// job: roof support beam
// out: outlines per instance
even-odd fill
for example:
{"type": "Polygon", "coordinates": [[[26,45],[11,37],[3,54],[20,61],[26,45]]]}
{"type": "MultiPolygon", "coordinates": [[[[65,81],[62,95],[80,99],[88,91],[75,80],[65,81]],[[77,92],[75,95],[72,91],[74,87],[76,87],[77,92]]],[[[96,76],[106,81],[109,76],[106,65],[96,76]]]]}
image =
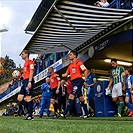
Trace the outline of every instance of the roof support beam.
{"type": "Polygon", "coordinates": [[[55,5],[53,6],[54,8],[61,16],[73,29],[78,33],[79,32],[68,20],[57,8],[55,5]]]}

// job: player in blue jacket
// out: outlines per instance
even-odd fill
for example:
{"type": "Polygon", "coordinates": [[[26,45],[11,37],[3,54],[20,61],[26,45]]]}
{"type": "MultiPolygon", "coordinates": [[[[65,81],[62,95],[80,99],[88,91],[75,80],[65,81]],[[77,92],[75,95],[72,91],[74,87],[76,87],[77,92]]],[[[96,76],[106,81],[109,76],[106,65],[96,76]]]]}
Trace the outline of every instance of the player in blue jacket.
{"type": "Polygon", "coordinates": [[[93,117],[94,114],[94,100],[95,102],[94,97],[95,97],[94,92],[94,85],[96,82],[96,76],[92,73],[91,72],[91,68],[87,68],[88,75],[87,78],[86,82],[87,84],[86,91],[87,99],[89,106],[89,111],[93,117]]]}
{"type": "Polygon", "coordinates": [[[131,71],[132,69],[127,67],[126,69],[125,67],[126,81],[126,95],[125,100],[126,104],[130,110],[130,112],[128,116],[133,116],[133,108],[131,103],[130,102],[130,98],[133,103],[133,75],[131,75],[131,71]]]}
{"type": "Polygon", "coordinates": [[[40,112],[40,117],[44,116],[43,115],[43,112],[46,107],[47,109],[47,116],[51,115],[50,114],[49,108],[50,104],[50,97],[51,95],[50,90],[50,86],[49,82],[50,80],[47,76],[46,81],[46,83],[43,83],[41,87],[42,95],[41,107],[40,112]]]}

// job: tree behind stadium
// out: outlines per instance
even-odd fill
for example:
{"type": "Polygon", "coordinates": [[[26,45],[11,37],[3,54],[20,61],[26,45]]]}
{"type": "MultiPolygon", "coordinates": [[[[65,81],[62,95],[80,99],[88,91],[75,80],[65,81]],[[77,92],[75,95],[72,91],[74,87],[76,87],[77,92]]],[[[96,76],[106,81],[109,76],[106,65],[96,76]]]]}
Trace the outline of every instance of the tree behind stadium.
{"type": "Polygon", "coordinates": [[[16,68],[16,65],[13,60],[9,58],[10,57],[6,55],[5,58],[0,58],[0,84],[2,84],[8,81],[12,78],[12,74],[13,70],[17,69],[16,68]]]}

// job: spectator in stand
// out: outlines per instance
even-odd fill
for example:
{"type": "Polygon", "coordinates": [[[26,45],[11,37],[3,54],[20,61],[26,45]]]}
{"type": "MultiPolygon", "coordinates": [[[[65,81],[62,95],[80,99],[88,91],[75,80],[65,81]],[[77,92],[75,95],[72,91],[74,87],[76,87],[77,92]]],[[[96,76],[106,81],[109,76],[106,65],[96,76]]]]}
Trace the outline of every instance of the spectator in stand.
{"type": "Polygon", "coordinates": [[[39,68],[40,72],[39,70],[40,73],[43,69],[42,66],[42,54],[37,55],[39,56],[39,62],[40,60],[39,68]]]}
{"type": "Polygon", "coordinates": [[[43,83],[41,87],[42,95],[41,107],[40,112],[40,118],[42,118],[44,109],[47,108],[47,115],[49,118],[50,113],[49,109],[50,103],[50,95],[51,97],[50,88],[50,82],[49,84],[50,80],[47,76],[46,81],[46,83],[43,83]]]}
{"type": "Polygon", "coordinates": [[[42,70],[44,70],[46,68],[45,64],[46,58],[45,54],[42,54],[41,58],[42,62],[42,70]]]}
{"type": "Polygon", "coordinates": [[[37,73],[37,62],[35,58],[33,58],[34,66],[34,77],[37,73]]]}
{"type": "Polygon", "coordinates": [[[99,0],[101,1],[97,1],[94,5],[100,7],[108,7],[109,3],[108,4],[107,0],[99,0]]]}
{"type": "Polygon", "coordinates": [[[41,54],[38,54],[37,59],[36,57],[37,67],[37,74],[39,74],[42,70],[42,65],[41,54]]]}
{"type": "Polygon", "coordinates": [[[61,113],[63,108],[63,112],[65,110],[66,106],[66,99],[67,93],[67,89],[65,85],[65,80],[61,80],[61,86],[59,90],[59,94],[58,99],[59,109],[61,113]]]}
{"type": "Polygon", "coordinates": [[[54,53],[50,54],[49,58],[50,60],[50,64],[51,66],[54,62],[54,54],[52,54],[54,53]]]}

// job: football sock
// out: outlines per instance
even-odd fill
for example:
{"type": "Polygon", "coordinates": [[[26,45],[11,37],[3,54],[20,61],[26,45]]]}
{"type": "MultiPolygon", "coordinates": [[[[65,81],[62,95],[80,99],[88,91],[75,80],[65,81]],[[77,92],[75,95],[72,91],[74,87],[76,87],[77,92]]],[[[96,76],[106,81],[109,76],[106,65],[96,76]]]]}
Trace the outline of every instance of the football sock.
{"type": "Polygon", "coordinates": [[[27,102],[29,109],[29,116],[32,116],[33,110],[33,103],[34,102],[31,101],[27,102]]]}
{"type": "Polygon", "coordinates": [[[56,102],[52,105],[54,106],[54,111],[57,112],[58,108],[58,104],[56,102]]]}
{"type": "Polygon", "coordinates": [[[67,102],[67,106],[64,112],[64,114],[65,116],[72,107],[73,107],[74,101],[75,100],[69,99],[68,104],[67,102]]]}
{"type": "Polygon", "coordinates": [[[130,110],[131,111],[133,111],[133,108],[130,102],[127,102],[126,104],[130,110]]]}
{"type": "Polygon", "coordinates": [[[81,107],[83,107],[85,114],[86,115],[88,115],[87,104],[84,104],[84,102],[85,101],[81,102],[81,107]]]}
{"type": "Polygon", "coordinates": [[[119,101],[118,102],[117,100],[116,105],[119,106],[119,101]]]}
{"type": "Polygon", "coordinates": [[[121,114],[123,109],[124,103],[125,102],[119,102],[119,104],[118,113],[121,114]]]}
{"type": "Polygon", "coordinates": [[[23,105],[24,105],[24,106],[27,110],[28,111],[29,111],[27,102],[23,99],[23,100],[19,102],[23,105]]]}

